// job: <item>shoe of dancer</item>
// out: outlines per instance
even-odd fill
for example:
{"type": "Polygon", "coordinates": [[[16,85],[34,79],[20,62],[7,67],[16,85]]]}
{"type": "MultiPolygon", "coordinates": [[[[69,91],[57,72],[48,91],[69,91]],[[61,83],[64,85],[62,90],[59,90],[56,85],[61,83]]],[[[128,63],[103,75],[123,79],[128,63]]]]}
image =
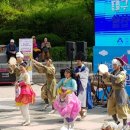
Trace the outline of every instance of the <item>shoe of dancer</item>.
{"type": "Polygon", "coordinates": [[[129,130],[129,129],[128,125],[124,125],[126,126],[123,126],[121,130],[129,130]]]}
{"type": "Polygon", "coordinates": [[[41,109],[43,110],[47,110],[47,109],[49,106],[49,104],[45,104],[43,108],[41,109]]]}
{"type": "Polygon", "coordinates": [[[23,126],[29,126],[30,124],[30,122],[26,122],[21,125],[23,126]]]}
{"type": "Polygon", "coordinates": [[[62,126],[60,130],[68,130],[68,128],[64,126],[62,126]]]}
{"type": "Polygon", "coordinates": [[[57,110],[52,110],[48,113],[50,114],[54,114],[56,111],[57,110]]]}

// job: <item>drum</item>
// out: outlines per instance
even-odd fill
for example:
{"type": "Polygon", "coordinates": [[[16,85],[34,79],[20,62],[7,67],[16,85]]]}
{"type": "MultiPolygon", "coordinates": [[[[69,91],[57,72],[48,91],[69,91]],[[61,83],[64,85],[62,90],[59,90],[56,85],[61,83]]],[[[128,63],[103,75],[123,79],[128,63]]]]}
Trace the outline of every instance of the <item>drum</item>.
{"type": "Polygon", "coordinates": [[[16,58],[15,57],[11,57],[9,60],[9,64],[12,65],[16,65],[17,63],[16,58]]]}
{"type": "Polygon", "coordinates": [[[104,74],[104,73],[108,72],[108,69],[107,65],[103,64],[100,64],[98,68],[100,73],[104,74]]]}

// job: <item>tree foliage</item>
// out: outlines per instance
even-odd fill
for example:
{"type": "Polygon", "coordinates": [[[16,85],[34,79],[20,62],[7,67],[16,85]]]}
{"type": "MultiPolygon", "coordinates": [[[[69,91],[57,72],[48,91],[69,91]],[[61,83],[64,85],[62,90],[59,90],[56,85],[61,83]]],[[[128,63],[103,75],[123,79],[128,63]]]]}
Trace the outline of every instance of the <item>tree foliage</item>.
{"type": "Polygon", "coordinates": [[[1,0],[0,3],[0,44],[6,43],[8,42],[10,38],[14,38],[18,43],[18,38],[21,37],[31,37],[31,35],[35,35],[38,36],[48,34],[48,35],[50,39],[55,38],[57,42],[58,43],[54,45],[59,45],[60,42],[63,46],[64,45],[63,41],[67,41],[69,40],[76,41],[83,40],[87,41],[89,46],[92,46],[94,42],[94,36],[93,19],[94,13],[93,9],[94,5],[93,4],[93,0],[1,0]]]}

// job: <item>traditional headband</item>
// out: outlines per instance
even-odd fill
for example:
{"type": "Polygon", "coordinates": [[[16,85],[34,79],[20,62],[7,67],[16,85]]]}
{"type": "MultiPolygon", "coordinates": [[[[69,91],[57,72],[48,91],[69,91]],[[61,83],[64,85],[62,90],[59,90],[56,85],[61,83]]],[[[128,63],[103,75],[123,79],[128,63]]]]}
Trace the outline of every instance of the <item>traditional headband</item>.
{"type": "Polygon", "coordinates": [[[17,52],[16,55],[17,59],[19,56],[20,58],[24,58],[24,56],[21,52],[17,52]]]}
{"type": "Polygon", "coordinates": [[[121,62],[117,59],[113,59],[112,62],[112,64],[115,64],[119,66],[122,66],[121,62]]]}

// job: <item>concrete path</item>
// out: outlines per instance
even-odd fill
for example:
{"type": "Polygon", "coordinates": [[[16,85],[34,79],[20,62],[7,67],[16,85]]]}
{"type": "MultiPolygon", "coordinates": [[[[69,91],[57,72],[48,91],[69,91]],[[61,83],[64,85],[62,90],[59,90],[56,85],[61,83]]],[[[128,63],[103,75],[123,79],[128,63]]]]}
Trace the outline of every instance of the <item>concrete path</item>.
{"type": "MultiPolygon", "coordinates": [[[[29,126],[21,126],[21,124],[23,121],[23,119],[18,109],[15,105],[14,98],[14,86],[0,86],[0,130],[59,130],[63,123],[62,122],[62,118],[57,114],[59,113],[53,114],[49,114],[50,109],[51,111],[51,107],[46,111],[41,111],[43,105],[44,105],[40,97],[40,92],[41,86],[35,85],[33,85],[33,88],[37,95],[36,102],[35,104],[30,106],[31,121],[31,125],[29,126]]],[[[106,109],[99,106],[91,110],[88,110],[88,114],[86,118],[84,120],[75,122],[75,130],[100,130],[100,128],[104,121],[110,121],[111,119],[111,117],[107,116],[106,109]]],[[[120,125],[122,125],[121,123],[120,125]]]]}

